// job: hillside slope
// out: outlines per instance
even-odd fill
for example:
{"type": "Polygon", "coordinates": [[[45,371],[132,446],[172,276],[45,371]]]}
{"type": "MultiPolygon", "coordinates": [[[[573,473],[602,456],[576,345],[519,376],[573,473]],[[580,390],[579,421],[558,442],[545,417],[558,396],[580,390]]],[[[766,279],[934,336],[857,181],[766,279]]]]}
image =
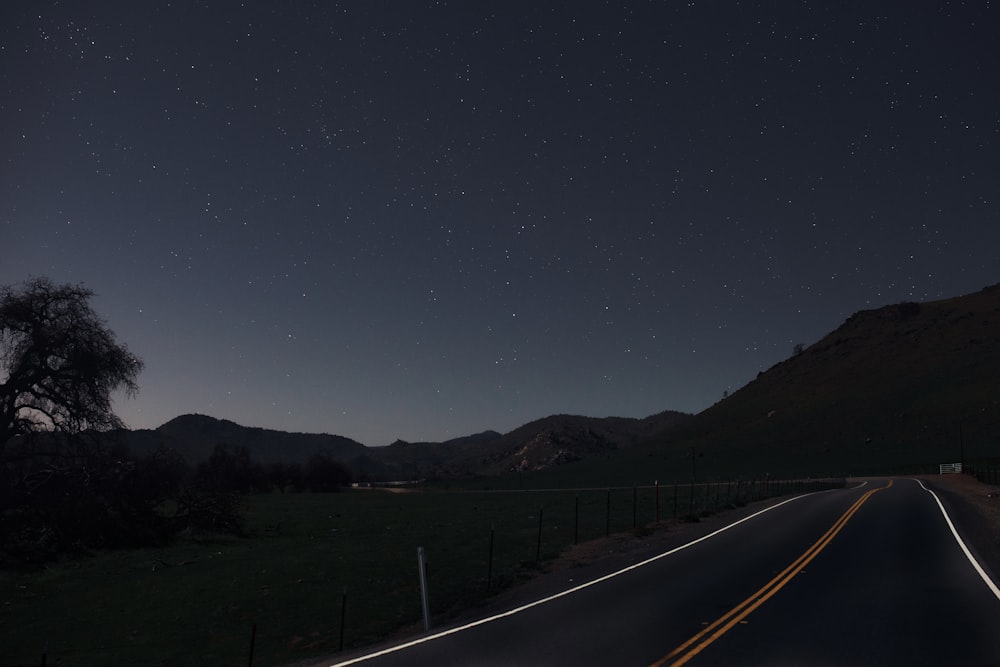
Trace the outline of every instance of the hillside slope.
{"type": "Polygon", "coordinates": [[[1000,284],[966,296],[919,304],[905,303],[856,313],[830,334],[793,357],[772,367],[739,391],[646,445],[679,462],[694,449],[706,474],[713,469],[723,475],[737,469],[765,473],[768,467],[805,472],[847,472],[960,460],[962,455],[980,458],[1000,455],[1000,284]]]}
{"type": "Polygon", "coordinates": [[[668,411],[644,419],[602,418],[557,415],[539,419],[503,435],[490,431],[441,443],[398,443],[373,449],[339,436],[288,433],[248,428],[202,416],[183,416],[154,431],[135,432],[129,440],[148,450],[151,443],[166,442],[194,461],[206,457],[217,442],[249,446],[255,459],[299,461],[321,451],[347,463],[358,477],[375,479],[476,477],[559,469],[599,482],[643,478],[685,480],[773,474],[836,474],[900,470],[966,459],[1000,458],[1000,284],[966,296],[925,303],[904,303],[856,313],[831,333],[786,361],[780,362],[719,403],[694,416],[668,411]]]}
{"type": "Polygon", "coordinates": [[[666,411],[643,419],[614,417],[598,418],[569,415],[554,415],[533,421],[501,436],[467,438],[446,443],[395,443],[389,447],[371,450],[372,455],[387,466],[399,466],[404,460],[415,476],[457,478],[498,475],[543,470],[634,446],[646,440],[654,433],[661,433],[691,418],[689,414],[672,411],[666,411]]]}

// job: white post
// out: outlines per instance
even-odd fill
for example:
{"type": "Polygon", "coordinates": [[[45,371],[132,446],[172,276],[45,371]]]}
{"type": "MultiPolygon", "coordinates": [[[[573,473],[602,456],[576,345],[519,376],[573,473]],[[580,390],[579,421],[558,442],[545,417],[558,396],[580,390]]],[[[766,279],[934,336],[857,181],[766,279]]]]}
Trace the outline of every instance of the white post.
{"type": "Polygon", "coordinates": [[[425,556],[423,547],[418,547],[417,551],[418,569],[421,594],[423,618],[424,628],[426,632],[430,629],[429,599],[427,585],[425,556]]]}

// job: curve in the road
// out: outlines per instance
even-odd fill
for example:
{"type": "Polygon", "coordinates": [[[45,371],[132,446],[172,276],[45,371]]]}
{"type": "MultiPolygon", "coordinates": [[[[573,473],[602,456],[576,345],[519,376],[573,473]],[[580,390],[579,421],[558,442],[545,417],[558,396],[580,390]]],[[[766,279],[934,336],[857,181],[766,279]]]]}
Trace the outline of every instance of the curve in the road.
{"type": "Polygon", "coordinates": [[[835,522],[827,532],[792,563],[770,581],[750,596],[656,662],[650,667],[662,667],[670,661],[671,667],[680,667],[688,662],[742,621],[774,595],[800,572],[827,546],[867,500],[876,493],[891,487],[894,481],[890,479],[886,486],[867,491],[835,522]]]}
{"type": "MultiPolygon", "coordinates": [[[[782,506],[813,494],[799,496],[795,496],[770,506],[701,537],[642,561],[590,581],[504,612],[422,637],[370,653],[332,664],[328,667],[347,667],[423,644],[506,618],[570,595],[648,565],[714,537],[744,523],[782,506]]],[[[827,493],[825,490],[817,493],[827,493]]]]}
{"type": "Polygon", "coordinates": [[[498,614],[335,663],[331,667],[371,662],[382,665],[437,664],[553,664],[558,661],[582,664],[682,664],[696,656],[713,664],[797,665],[832,659],[840,664],[877,665],[904,658],[911,664],[981,664],[984,655],[1000,659],[1000,642],[991,627],[1000,591],[964,543],[939,496],[920,480],[897,480],[890,494],[878,494],[894,482],[873,490],[864,483],[851,489],[791,497],[689,542],[622,569],[498,614]],[[961,643],[936,641],[937,636],[962,637],[961,643]],[[934,502],[919,501],[925,490],[934,502]],[[755,581],[744,589],[740,582],[755,581]],[[672,646],[678,647],[658,660],[672,646]]]}

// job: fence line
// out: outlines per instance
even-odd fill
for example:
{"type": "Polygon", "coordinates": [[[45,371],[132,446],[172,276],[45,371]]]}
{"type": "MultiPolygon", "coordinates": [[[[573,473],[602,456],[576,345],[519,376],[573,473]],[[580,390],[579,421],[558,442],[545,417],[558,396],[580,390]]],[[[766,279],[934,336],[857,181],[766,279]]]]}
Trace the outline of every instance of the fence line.
{"type": "MultiPolygon", "coordinates": [[[[844,478],[782,480],[765,478],[681,483],[538,490],[484,491],[430,491],[446,498],[467,495],[515,494],[516,502],[491,503],[492,519],[482,516],[482,552],[478,554],[480,536],[469,533],[467,525],[435,519],[463,533],[469,552],[444,554],[437,550],[433,532],[421,541],[433,566],[426,573],[430,596],[430,619],[516,583],[539,567],[539,563],[555,558],[573,545],[631,531],[640,536],[672,521],[693,521],[728,508],[740,507],[773,497],[810,492],[844,486],[844,478]],[[447,559],[460,557],[482,563],[482,571],[459,582],[447,559]]],[[[328,648],[351,649],[371,643],[369,621],[347,599],[347,584],[351,585],[352,601],[382,595],[377,589],[362,590],[363,582],[349,581],[337,584],[338,599],[331,601],[328,648]]],[[[116,644],[113,638],[99,646],[49,647],[29,655],[20,650],[0,649],[0,662],[29,665],[41,661],[101,664],[116,644]]],[[[242,643],[244,654],[232,656],[231,664],[267,659],[266,652],[273,656],[277,644],[288,639],[271,630],[268,619],[247,617],[242,643]]],[[[400,625],[420,621],[422,602],[416,575],[412,583],[412,608],[400,617],[400,625]]],[[[994,468],[985,470],[995,483],[999,472],[994,468]]],[[[474,501],[459,500],[451,505],[460,508],[474,501]]],[[[288,661],[303,658],[301,654],[288,654],[288,661]]],[[[134,641],[123,641],[122,648],[135,645],[134,641]]],[[[315,618],[303,615],[303,624],[315,618]]],[[[970,466],[968,472],[981,471],[970,466]]]]}
{"type": "Polygon", "coordinates": [[[988,465],[980,464],[978,465],[966,465],[961,471],[972,476],[979,481],[986,484],[997,485],[1000,481],[1000,467],[993,465],[988,465]]]}

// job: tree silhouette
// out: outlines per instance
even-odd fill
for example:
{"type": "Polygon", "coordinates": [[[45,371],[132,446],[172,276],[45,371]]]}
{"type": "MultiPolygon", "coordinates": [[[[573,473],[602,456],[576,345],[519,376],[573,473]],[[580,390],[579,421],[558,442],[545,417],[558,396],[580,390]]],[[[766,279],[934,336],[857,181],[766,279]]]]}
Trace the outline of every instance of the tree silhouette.
{"type": "Polygon", "coordinates": [[[114,334],[88,304],[94,292],[80,285],[55,285],[46,277],[28,281],[18,290],[8,286],[0,289],[0,453],[13,437],[39,431],[75,433],[90,429],[100,431],[122,428],[124,423],[112,412],[111,395],[121,389],[131,396],[137,392],[136,378],[143,366],[142,361],[117,342],[114,334]]]}
{"type": "Polygon", "coordinates": [[[198,465],[195,480],[205,488],[223,492],[249,493],[256,491],[270,491],[266,473],[261,465],[253,461],[248,448],[244,445],[232,448],[223,442],[215,446],[208,460],[198,465]]]}
{"type": "Polygon", "coordinates": [[[0,287],[0,560],[41,561],[58,554],[90,546],[103,548],[153,543],[165,539],[172,527],[156,512],[165,499],[176,494],[180,476],[163,457],[140,464],[123,450],[97,437],[83,437],[125,426],[112,410],[111,396],[118,390],[134,393],[142,362],[116,341],[113,333],[88,304],[94,293],[82,286],[56,285],[46,278],[36,278],[16,287],[0,287]]]}
{"type": "Polygon", "coordinates": [[[349,469],[342,463],[324,454],[314,454],[307,462],[302,472],[303,482],[308,490],[316,492],[326,492],[337,491],[351,484],[351,474],[349,469]]]}

